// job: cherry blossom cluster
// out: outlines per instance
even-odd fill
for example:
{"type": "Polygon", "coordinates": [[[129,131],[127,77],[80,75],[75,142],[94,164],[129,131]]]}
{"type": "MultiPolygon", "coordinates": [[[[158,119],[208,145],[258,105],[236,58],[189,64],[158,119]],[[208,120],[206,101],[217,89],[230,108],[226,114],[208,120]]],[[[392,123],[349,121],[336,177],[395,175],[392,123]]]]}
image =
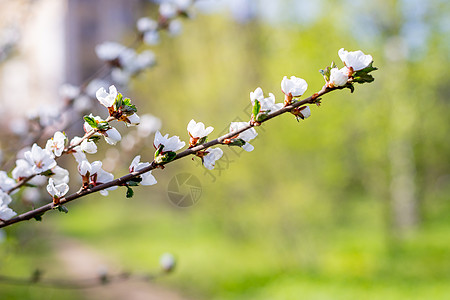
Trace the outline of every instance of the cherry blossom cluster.
{"type": "Polygon", "coordinates": [[[160,42],[160,31],[167,31],[170,36],[176,36],[182,32],[182,24],[178,17],[191,17],[194,0],[165,0],[160,2],[158,10],[158,16],[155,20],[148,17],[141,18],[137,22],[138,39],[129,47],[116,42],[107,41],[96,46],[95,51],[100,60],[104,61],[108,67],[106,74],[100,69],[96,77],[85,82],[78,87],[70,84],[62,85],[59,92],[63,101],[61,106],[49,105],[42,105],[39,110],[28,114],[27,119],[14,119],[9,121],[10,130],[24,141],[24,145],[31,145],[35,140],[30,141],[30,132],[34,132],[38,138],[45,130],[55,127],[64,128],[62,124],[68,124],[75,115],[88,113],[92,109],[93,103],[91,99],[95,98],[97,90],[101,87],[108,86],[112,83],[124,88],[133,77],[154,66],[156,62],[154,53],[148,49],[138,52],[138,47],[143,44],[154,46],[160,42]],[[64,114],[69,111],[78,113],[76,114],[64,114]]]}
{"type": "Polygon", "coordinates": [[[373,59],[371,55],[365,55],[361,50],[348,52],[342,48],[337,52],[344,65],[340,70],[334,62],[325,71],[321,69],[321,72],[324,76],[327,86],[331,88],[336,87],[343,87],[347,86],[353,90],[352,82],[361,83],[369,82],[373,81],[373,77],[367,73],[377,69],[372,66],[373,59]]]}
{"type": "Polygon", "coordinates": [[[144,138],[155,131],[153,143],[155,150],[153,162],[141,162],[141,155],[135,156],[129,167],[129,174],[114,180],[114,175],[104,170],[102,161],[89,162],[86,154],[96,153],[99,140],[103,137],[108,144],[115,145],[122,139],[117,129],[110,125],[112,121],[123,122],[128,126],[140,125],[141,119],[137,114],[137,108],[112,85],[108,91],[102,87],[96,91],[96,98],[107,110],[109,116],[105,119],[91,114],[84,117],[85,122],[83,126],[85,133],[83,137],[74,137],[69,141],[65,133],[57,131],[47,142],[44,149],[35,144],[18,159],[10,177],[4,171],[0,171],[0,220],[4,221],[12,218],[17,214],[8,206],[12,200],[10,195],[26,183],[42,185],[42,181],[47,182],[47,190],[54,200],[48,209],[55,208],[66,211],[62,205],[69,190],[69,172],[57,165],[57,159],[65,154],[72,154],[78,165],[78,173],[82,180],[81,194],[72,194],[70,200],[78,198],[88,193],[98,191],[103,195],[108,195],[108,191],[116,189],[120,186],[127,187],[126,197],[133,197],[132,187],[140,185],[153,185],[158,182],[151,172],[157,168],[163,169],[165,164],[188,155],[193,155],[201,159],[203,166],[209,170],[214,169],[216,163],[223,155],[223,149],[212,146],[219,145],[238,146],[251,153],[255,147],[249,143],[259,135],[254,128],[273,118],[287,112],[293,114],[297,120],[303,120],[311,116],[310,104],[320,105],[321,96],[333,90],[348,88],[353,91],[353,83],[367,83],[375,80],[369,73],[377,69],[372,66],[372,57],[359,51],[351,52],[341,49],[338,53],[344,64],[344,68],[338,69],[333,62],[332,66],[320,71],[326,81],[322,90],[305,99],[300,99],[308,88],[306,81],[296,76],[284,77],[281,82],[281,90],[284,95],[284,101],[277,104],[275,94],[269,93],[267,97],[260,86],[249,94],[253,109],[249,122],[231,122],[228,133],[212,141],[208,141],[208,136],[213,132],[214,128],[192,119],[187,124],[187,136],[189,140],[186,149],[180,152],[187,144],[177,136],[162,135],[160,131],[160,124],[150,117],[149,122],[143,129],[144,138]]]}

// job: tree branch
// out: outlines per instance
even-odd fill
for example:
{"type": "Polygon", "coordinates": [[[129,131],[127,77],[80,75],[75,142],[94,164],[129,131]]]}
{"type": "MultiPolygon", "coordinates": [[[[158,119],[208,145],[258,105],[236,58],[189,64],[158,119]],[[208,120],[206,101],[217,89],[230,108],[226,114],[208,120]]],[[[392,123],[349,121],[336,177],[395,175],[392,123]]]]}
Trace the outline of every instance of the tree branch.
{"type": "MultiPolygon", "coordinates": [[[[0,223],[0,228],[5,227],[20,222],[34,218],[38,218],[46,212],[59,206],[87,195],[115,186],[123,186],[129,181],[138,176],[174,161],[190,155],[194,155],[199,151],[204,150],[218,144],[223,145],[223,141],[231,138],[255,126],[254,124],[249,122],[249,124],[237,131],[228,133],[216,139],[194,147],[190,148],[178,153],[174,159],[169,162],[161,163],[152,162],[148,167],[144,168],[139,171],[133,172],[121,177],[94,187],[81,190],[73,194],[59,199],[59,203],[57,206],[52,202],[35,209],[22,214],[8,220],[5,220],[0,223]]],[[[337,89],[343,89],[343,87],[335,88],[331,88],[324,85],[320,91],[301,101],[294,102],[268,115],[266,119],[260,122],[260,124],[268,121],[271,119],[291,111],[295,108],[307,104],[313,104],[318,102],[319,97],[337,89]]]]}

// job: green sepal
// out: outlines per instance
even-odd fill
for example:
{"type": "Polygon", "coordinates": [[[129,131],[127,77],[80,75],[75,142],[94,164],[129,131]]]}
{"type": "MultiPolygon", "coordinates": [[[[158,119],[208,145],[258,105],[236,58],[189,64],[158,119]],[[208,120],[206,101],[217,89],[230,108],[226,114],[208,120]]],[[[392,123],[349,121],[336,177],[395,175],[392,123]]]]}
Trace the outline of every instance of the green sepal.
{"type": "Polygon", "coordinates": [[[51,169],[44,171],[40,173],[40,175],[47,176],[51,176],[55,174],[51,169]]]}
{"type": "Polygon", "coordinates": [[[254,119],[256,120],[258,114],[259,114],[261,107],[260,103],[259,101],[255,99],[252,112],[254,119]]]}
{"type": "Polygon", "coordinates": [[[116,110],[123,105],[123,95],[120,93],[118,93],[115,100],[114,105],[116,109],[116,110]]]}
{"type": "Polygon", "coordinates": [[[96,135],[92,135],[94,136],[91,136],[88,140],[93,142],[96,143],[100,140],[100,136],[96,135]]]}
{"type": "Polygon", "coordinates": [[[127,185],[126,198],[132,198],[134,195],[134,191],[128,186],[127,185]]]}
{"type": "Polygon", "coordinates": [[[247,143],[242,139],[238,138],[236,139],[234,139],[231,141],[232,142],[227,145],[231,146],[237,146],[241,147],[247,143]]]}
{"type": "Polygon", "coordinates": [[[44,214],[45,213],[40,213],[42,214],[39,214],[33,217],[35,220],[41,222],[42,221],[42,217],[44,214]]]}
{"type": "Polygon", "coordinates": [[[165,146],[161,144],[158,148],[156,152],[155,153],[155,158],[157,158],[162,152],[164,147],[165,146]]]}
{"type": "Polygon", "coordinates": [[[143,180],[139,177],[137,177],[135,178],[140,180],[139,181],[135,181],[131,180],[126,182],[126,185],[129,186],[139,186],[139,182],[143,180]]]}
{"type": "Polygon", "coordinates": [[[163,152],[165,153],[158,155],[160,156],[155,157],[155,162],[159,164],[163,163],[167,163],[175,159],[176,155],[176,153],[171,151],[167,151],[169,152],[163,152]]]}
{"type": "Polygon", "coordinates": [[[108,122],[104,121],[102,121],[97,124],[97,129],[101,131],[105,131],[109,129],[111,129],[111,127],[108,122]]]}
{"type": "Polygon", "coordinates": [[[56,208],[57,210],[64,213],[68,213],[70,211],[63,205],[58,205],[56,208]]]}
{"type": "Polygon", "coordinates": [[[265,120],[268,116],[269,113],[267,112],[261,112],[259,113],[258,113],[255,119],[257,122],[261,122],[265,120]]]}
{"type": "Polygon", "coordinates": [[[139,183],[143,180],[142,179],[139,175],[139,177],[135,177],[126,182],[127,184],[132,185],[134,184],[130,184],[133,182],[134,183],[139,183]]]}
{"type": "Polygon", "coordinates": [[[93,117],[88,116],[84,116],[83,118],[88,124],[89,125],[93,128],[97,128],[98,126],[98,125],[96,121],[93,117]]]}

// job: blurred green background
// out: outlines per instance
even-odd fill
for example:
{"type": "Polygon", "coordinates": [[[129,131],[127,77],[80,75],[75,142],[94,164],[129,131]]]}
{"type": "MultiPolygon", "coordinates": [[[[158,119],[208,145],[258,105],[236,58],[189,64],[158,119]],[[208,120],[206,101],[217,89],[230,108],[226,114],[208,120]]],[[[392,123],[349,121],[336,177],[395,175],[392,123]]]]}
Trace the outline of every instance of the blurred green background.
{"type": "MultiPolygon", "coordinates": [[[[110,198],[93,195],[69,205],[68,215],[51,212],[39,223],[23,223],[6,229],[9,238],[0,248],[3,256],[0,273],[27,276],[35,267],[44,268],[49,276],[63,272],[59,263],[51,264],[54,251],[48,241],[61,236],[70,237],[114,258],[120,265],[129,270],[145,271],[157,268],[159,255],[164,252],[174,253],[178,260],[177,270],[168,277],[158,280],[157,284],[175,290],[192,299],[448,299],[450,292],[450,209],[449,76],[448,2],[444,1],[375,1],[323,1],[319,12],[307,21],[289,11],[294,1],[286,1],[276,23],[263,17],[238,23],[228,14],[199,14],[195,20],[184,21],[183,35],[173,39],[163,38],[161,45],[154,48],[159,65],[133,81],[129,93],[141,113],[148,112],[162,118],[162,134],[178,135],[187,142],[186,125],[192,118],[215,128],[211,137],[215,137],[228,128],[230,121],[249,119],[249,92],[260,86],[266,94],[273,91],[279,103],[284,99],[279,87],[282,77],[294,75],[305,79],[309,85],[305,97],[321,89],[324,82],[318,71],[334,61],[341,67],[337,49],[360,50],[374,57],[375,83],[356,86],[354,94],[345,89],[325,96],[321,107],[311,107],[312,117],[298,123],[293,116],[284,115],[257,128],[259,135],[252,143],[256,149],[249,154],[237,148],[224,148],[225,156],[211,173],[189,158],[168,165],[166,169],[153,172],[158,181],[157,186],[137,188],[135,198],[126,199],[124,189],[112,192],[110,198]],[[202,195],[194,207],[182,208],[171,205],[167,195],[168,182],[183,171],[192,174],[201,181],[202,195]]],[[[64,291],[34,287],[18,288],[0,283],[0,299],[81,299],[84,292],[64,291]]],[[[151,139],[140,152],[144,161],[151,160],[154,152],[151,139]]],[[[127,173],[126,164],[115,175],[127,173]]],[[[305,6],[304,16],[310,14],[305,6]]]]}

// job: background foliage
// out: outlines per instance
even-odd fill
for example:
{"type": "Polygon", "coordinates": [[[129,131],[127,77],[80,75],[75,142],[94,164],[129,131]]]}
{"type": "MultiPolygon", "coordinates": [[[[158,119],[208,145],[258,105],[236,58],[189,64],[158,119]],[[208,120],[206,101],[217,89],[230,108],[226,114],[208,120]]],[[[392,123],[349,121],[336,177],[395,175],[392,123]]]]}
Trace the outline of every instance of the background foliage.
{"type": "MultiPolygon", "coordinates": [[[[48,214],[42,224],[26,223],[7,229],[8,242],[0,247],[3,259],[0,269],[2,273],[24,274],[37,265],[58,272],[58,266],[49,266],[42,257],[53,256],[47,238],[56,234],[76,238],[112,256],[129,269],[145,270],[157,267],[157,257],[163,252],[173,252],[180,261],[176,273],[159,282],[196,299],[300,299],[387,299],[444,299],[450,292],[450,246],[447,239],[450,229],[449,178],[450,154],[448,112],[449,80],[446,75],[448,66],[448,28],[440,27],[439,19],[444,19],[446,6],[440,1],[431,2],[423,18],[428,30],[425,48],[410,44],[408,56],[389,46],[393,37],[402,36],[413,13],[404,13],[404,3],[385,0],[363,7],[354,4],[351,21],[343,21],[346,1],[329,1],[320,15],[307,24],[286,20],[273,24],[260,19],[241,24],[224,15],[200,15],[193,21],[186,22],[183,35],[174,39],[165,39],[155,50],[159,66],[133,82],[130,93],[139,110],[155,114],[163,120],[162,133],[177,135],[187,140],[186,124],[193,118],[215,128],[212,137],[227,129],[229,122],[237,119],[248,120],[250,92],[260,85],[266,93],[273,92],[279,101],[283,100],[279,85],[283,75],[303,77],[310,84],[305,96],[319,90],[324,82],[318,70],[338,60],[337,51],[340,47],[372,54],[379,70],[374,73],[375,83],[357,86],[354,95],[345,90],[325,96],[321,107],[312,107],[312,118],[297,123],[293,117],[283,116],[261,126],[252,154],[226,148],[223,162],[210,175],[198,162],[185,159],[153,173],[159,182],[156,186],[137,188],[134,199],[124,199],[125,191],[119,189],[106,199],[95,194],[70,205],[68,215],[48,214]],[[170,204],[167,197],[167,186],[170,179],[180,172],[190,172],[201,180],[203,193],[198,203],[191,208],[181,209],[170,204]],[[417,221],[406,228],[398,225],[393,200],[398,175],[412,178],[417,221]]],[[[40,299],[39,288],[20,289],[0,284],[0,293],[12,299],[40,299]]],[[[150,140],[142,151],[143,160],[152,160],[153,149],[150,140]]],[[[57,298],[60,292],[52,291],[44,299],[57,298]]],[[[76,299],[78,293],[62,292],[76,299]]]]}

